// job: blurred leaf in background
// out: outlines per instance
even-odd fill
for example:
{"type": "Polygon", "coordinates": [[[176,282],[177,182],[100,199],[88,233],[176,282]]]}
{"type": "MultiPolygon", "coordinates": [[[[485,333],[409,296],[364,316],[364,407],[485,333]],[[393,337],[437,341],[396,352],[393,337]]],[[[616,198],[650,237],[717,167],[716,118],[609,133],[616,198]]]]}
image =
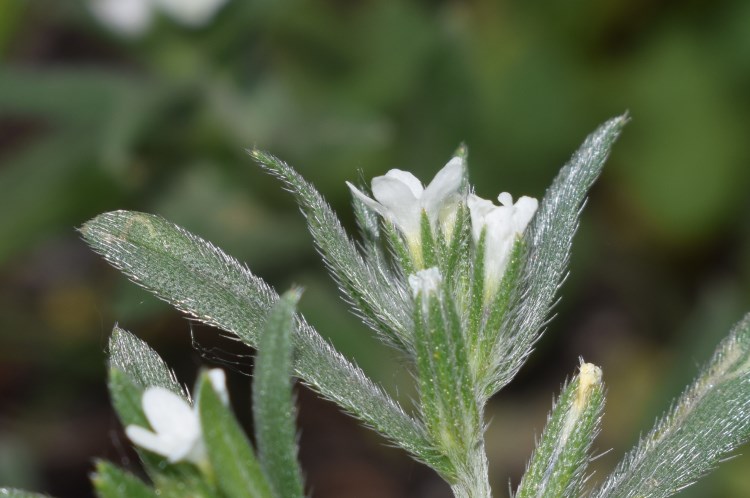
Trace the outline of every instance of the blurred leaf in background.
{"type": "MultiPolygon", "coordinates": [[[[742,0],[696,1],[528,2],[517,0],[435,1],[229,0],[204,27],[185,26],[160,10],[141,37],[124,37],[98,22],[86,1],[11,0],[0,3],[0,438],[0,476],[15,476],[9,483],[65,496],[90,496],[86,477],[94,457],[129,459],[106,399],[103,345],[115,320],[145,336],[187,380],[201,357],[191,351],[191,325],[106,267],[79,242],[72,228],[102,211],[124,208],[158,213],[225,248],[280,289],[299,282],[309,288],[299,306],[316,326],[376,378],[399,386],[397,395],[408,400],[409,388],[390,351],[371,347],[374,342],[338,301],[335,286],[325,279],[295,204],[243,152],[250,146],[265,149],[291,163],[320,189],[347,223],[352,221],[344,181],[377,175],[397,166],[429,179],[462,140],[468,144],[471,177],[484,198],[505,190],[538,196],[586,133],[605,118],[629,109],[633,119],[593,193],[575,243],[572,269],[555,321],[516,383],[495,401],[487,442],[498,490],[508,474],[518,478],[545,417],[550,395],[582,356],[603,367],[610,399],[598,448],[615,450],[600,462],[607,469],[681,387],[712,349],[715,339],[750,303],[750,202],[745,194],[750,181],[750,29],[750,5],[742,0]],[[23,455],[20,469],[5,454],[23,455]]],[[[325,403],[301,393],[302,458],[318,496],[351,496],[351,475],[370,483],[377,496],[436,496],[445,491],[431,474],[357,429],[325,403]],[[347,462],[347,473],[333,472],[326,461],[347,462]],[[347,441],[324,434],[345,428],[347,441]]],[[[691,493],[730,497],[748,494],[747,458],[733,461],[691,493]]],[[[197,326],[193,334],[205,351],[226,350],[224,361],[243,361],[236,346],[197,326]]],[[[250,384],[239,375],[230,384],[245,398],[250,384]]]]}

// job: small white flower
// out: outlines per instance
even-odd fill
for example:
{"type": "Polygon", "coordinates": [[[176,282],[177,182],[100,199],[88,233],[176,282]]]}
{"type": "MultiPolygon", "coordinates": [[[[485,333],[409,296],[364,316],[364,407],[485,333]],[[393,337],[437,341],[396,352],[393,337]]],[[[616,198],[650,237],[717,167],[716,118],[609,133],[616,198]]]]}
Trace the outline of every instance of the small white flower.
{"type": "Polygon", "coordinates": [[[220,9],[221,9],[228,0],[153,0],[155,4],[159,7],[168,15],[178,22],[186,26],[193,27],[201,27],[209,23],[220,9]]]}
{"type": "Polygon", "coordinates": [[[442,277],[437,267],[432,267],[427,269],[421,270],[416,273],[409,276],[408,281],[415,299],[420,293],[425,297],[430,294],[438,292],[442,281],[442,277]]]}
{"type": "Polygon", "coordinates": [[[132,442],[141,447],[165,457],[172,463],[183,460],[199,464],[206,460],[206,450],[203,442],[199,418],[194,408],[189,405],[183,398],[169,390],[161,387],[149,387],[143,392],[142,403],[143,411],[154,432],[133,424],[126,427],[126,433],[132,442]]]}
{"type": "MultiPolygon", "coordinates": [[[[134,444],[167,458],[169,462],[188,461],[201,466],[205,462],[207,457],[202,435],[200,420],[196,406],[191,406],[185,399],[171,391],[162,387],[149,387],[144,392],[142,398],[142,409],[153,431],[134,425],[127,426],[125,430],[128,437],[134,444]]],[[[224,372],[219,369],[213,369],[208,372],[210,382],[224,404],[228,404],[228,395],[226,389],[224,372]]]]}
{"type": "Polygon", "coordinates": [[[157,8],[177,22],[183,25],[194,28],[201,27],[210,22],[219,10],[225,5],[228,0],[90,0],[90,9],[94,16],[101,22],[122,35],[134,38],[144,34],[151,25],[154,12],[157,8]]]}
{"type": "Polygon", "coordinates": [[[364,194],[350,183],[346,182],[353,193],[367,205],[396,226],[404,236],[413,250],[419,244],[421,229],[421,217],[424,210],[434,230],[439,224],[444,233],[449,233],[453,225],[460,197],[460,191],[464,176],[465,165],[462,158],[454,157],[438,172],[430,184],[425,188],[419,180],[410,172],[394,169],[388,171],[386,175],[373,178],[371,186],[374,200],[364,194]]]}
{"type": "Polygon", "coordinates": [[[442,281],[442,277],[437,267],[426,268],[413,274],[408,277],[408,282],[411,288],[415,300],[421,301],[422,310],[425,315],[428,313],[430,302],[430,297],[439,291],[442,281]]]}
{"type": "Polygon", "coordinates": [[[143,34],[151,25],[153,15],[152,0],[93,0],[89,6],[92,13],[98,20],[123,36],[132,37],[137,37],[143,34]]]}
{"type": "Polygon", "coordinates": [[[467,205],[470,211],[472,226],[472,232],[475,243],[479,241],[483,230],[486,229],[484,262],[485,272],[485,291],[488,296],[492,295],[499,285],[509,261],[515,242],[523,233],[526,227],[533,217],[538,207],[538,201],[534,198],[523,196],[514,203],[512,197],[509,193],[505,192],[498,195],[499,207],[491,202],[472,194],[468,196],[467,205]]]}

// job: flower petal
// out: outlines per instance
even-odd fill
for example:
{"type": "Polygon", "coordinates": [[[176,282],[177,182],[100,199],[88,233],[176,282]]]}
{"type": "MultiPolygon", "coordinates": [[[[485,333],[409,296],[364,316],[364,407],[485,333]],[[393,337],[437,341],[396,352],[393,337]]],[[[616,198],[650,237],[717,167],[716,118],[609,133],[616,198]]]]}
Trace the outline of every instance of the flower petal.
{"type": "Polygon", "coordinates": [[[356,187],[351,183],[347,181],[346,184],[350,189],[352,193],[356,197],[369,207],[375,211],[383,217],[387,217],[387,209],[383,205],[369,197],[363,193],[356,187]]]}
{"type": "Polygon", "coordinates": [[[208,371],[207,374],[214,390],[217,394],[224,405],[228,406],[229,402],[228,393],[226,385],[226,377],[225,373],[222,369],[216,368],[208,371]]]}
{"type": "Polygon", "coordinates": [[[473,194],[469,194],[467,198],[467,207],[469,208],[472,227],[472,233],[475,243],[478,243],[482,231],[486,224],[485,217],[497,207],[490,201],[473,194]]]}
{"type": "Polygon", "coordinates": [[[386,208],[386,212],[385,216],[393,222],[408,237],[418,237],[420,228],[420,223],[421,211],[419,202],[410,187],[399,179],[392,177],[383,176],[372,179],[372,189],[375,199],[379,202],[386,208]]]}
{"type": "Polygon", "coordinates": [[[421,203],[433,222],[438,216],[443,209],[445,202],[457,201],[450,198],[459,193],[465,174],[465,163],[463,159],[459,157],[453,157],[435,176],[422,194],[421,203]]]}
{"type": "Polygon", "coordinates": [[[144,392],[142,399],[142,406],[147,419],[155,432],[161,435],[167,434],[190,435],[200,434],[200,428],[197,416],[191,406],[182,398],[173,392],[161,387],[149,387],[144,392]]]}
{"type": "Polygon", "coordinates": [[[159,435],[142,427],[134,425],[129,425],[125,428],[125,432],[128,438],[136,445],[145,449],[164,456],[168,456],[169,452],[167,447],[166,449],[163,442],[159,435]]]}
{"type": "Polygon", "coordinates": [[[411,190],[415,198],[419,198],[423,195],[424,188],[421,181],[418,179],[410,172],[397,169],[391,169],[384,176],[389,178],[393,178],[402,182],[411,190]]]}
{"type": "Polygon", "coordinates": [[[521,234],[525,231],[526,227],[534,216],[538,208],[539,203],[537,199],[526,196],[523,196],[518,199],[514,205],[514,213],[513,217],[515,229],[517,233],[521,234]]]}
{"type": "Polygon", "coordinates": [[[440,287],[442,281],[442,277],[437,267],[432,267],[427,269],[421,270],[416,273],[409,276],[408,281],[414,297],[421,293],[424,297],[428,294],[437,292],[440,287]]]}

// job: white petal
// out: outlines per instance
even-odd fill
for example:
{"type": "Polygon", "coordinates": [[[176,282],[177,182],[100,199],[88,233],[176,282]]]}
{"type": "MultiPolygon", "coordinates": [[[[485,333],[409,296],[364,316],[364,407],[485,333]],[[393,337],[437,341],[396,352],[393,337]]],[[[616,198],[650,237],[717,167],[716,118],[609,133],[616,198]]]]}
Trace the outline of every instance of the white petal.
{"type": "Polygon", "coordinates": [[[387,217],[387,209],[383,205],[367,196],[351,183],[347,181],[346,183],[349,188],[354,195],[356,197],[364,203],[369,207],[384,217],[387,217]]]}
{"type": "Polygon", "coordinates": [[[192,438],[196,434],[200,434],[200,427],[195,413],[191,406],[182,398],[173,392],[161,387],[149,387],[144,391],[142,402],[144,413],[155,432],[161,435],[168,434],[176,434],[182,437],[192,438]]]}
{"type": "Polygon", "coordinates": [[[514,214],[513,218],[516,232],[523,233],[523,232],[535,214],[538,208],[538,200],[534,198],[523,196],[517,200],[514,206],[514,214]]]}
{"type": "Polygon", "coordinates": [[[413,293],[414,298],[419,294],[425,295],[437,292],[442,282],[442,277],[437,267],[432,267],[427,269],[421,270],[416,273],[409,276],[408,281],[413,293]]]}
{"type": "Polygon", "coordinates": [[[215,390],[220,399],[225,406],[229,404],[228,394],[226,384],[226,379],[225,372],[221,369],[216,368],[209,370],[207,374],[214,390],[215,390]]]}
{"type": "Polygon", "coordinates": [[[418,237],[420,229],[420,224],[421,210],[419,202],[408,185],[400,180],[393,177],[381,176],[373,179],[372,184],[373,194],[376,200],[386,208],[386,215],[392,222],[398,226],[407,237],[418,237]]]}
{"type": "Polygon", "coordinates": [[[157,5],[168,15],[178,22],[187,26],[194,27],[200,27],[206,25],[225,4],[227,0],[154,0],[157,5]]]}
{"type": "Polygon", "coordinates": [[[482,231],[486,224],[485,217],[497,207],[490,201],[479,197],[473,194],[469,194],[467,198],[467,207],[469,208],[472,227],[472,233],[475,244],[478,242],[482,231]]]}
{"type": "Polygon", "coordinates": [[[451,199],[459,193],[465,173],[465,164],[462,158],[458,157],[454,157],[438,172],[430,183],[426,188],[422,196],[422,205],[431,217],[431,220],[436,220],[445,203],[449,202],[453,202],[457,203],[457,199],[451,199]]]}
{"type": "Polygon", "coordinates": [[[147,30],[151,23],[152,17],[152,6],[150,0],[92,0],[89,6],[91,12],[98,20],[120,34],[131,37],[136,37],[143,34],[147,30]]]}
{"type": "Polygon", "coordinates": [[[134,425],[129,425],[125,428],[125,432],[128,438],[136,445],[163,456],[168,456],[170,448],[165,448],[162,439],[156,434],[142,427],[134,425]]]}
{"type": "Polygon", "coordinates": [[[513,199],[511,194],[507,192],[503,192],[498,196],[498,200],[502,206],[512,206],[513,204],[513,199]]]}
{"type": "Polygon", "coordinates": [[[410,172],[397,169],[392,169],[386,173],[385,177],[393,178],[402,182],[409,188],[414,195],[415,198],[420,198],[424,190],[422,183],[410,172]]]}

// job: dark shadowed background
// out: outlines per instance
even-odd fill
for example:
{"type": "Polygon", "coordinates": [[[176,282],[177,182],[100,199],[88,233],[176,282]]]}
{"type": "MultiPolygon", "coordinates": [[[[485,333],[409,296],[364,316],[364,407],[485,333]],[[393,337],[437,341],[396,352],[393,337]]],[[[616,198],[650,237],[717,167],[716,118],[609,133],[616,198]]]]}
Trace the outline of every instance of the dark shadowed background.
{"type": "MultiPolygon", "coordinates": [[[[294,202],[243,151],[253,145],[281,156],[317,186],[352,229],[347,181],[373,177],[397,166],[428,181],[462,140],[470,147],[469,169],[478,194],[490,198],[505,190],[539,197],[584,136],[606,119],[629,109],[632,119],[591,195],[575,243],[570,275],[550,328],[515,382],[490,402],[487,442],[496,496],[504,496],[509,482],[515,487],[559,385],[576,370],[579,356],[602,367],[609,394],[603,432],[595,445],[601,456],[593,482],[607,472],[695,373],[717,343],[750,306],[750,2],[742,0],[686,1],[655,0],[567,1],[230,0],[208,25],[193,30],[161,15],[139,36],[121,36],[97,20],[84,2],[51,0],[2,0],[0,10],[0,483],[48,492],[60,498],[90,496],[87,479],[94,458],[108,458],[134,470],[139,468],[108,402],[105,384],[107,339],[114,322],[144,338],[168,360],[182,381],[191,385],[200,364],[228,365],[234,406],[247,421],[252,353],[204,326],[193,324],[128,281],[87,249],[73,229],[104,210],[129,209],[157,213],[216,243],[282,291],[295,282],[307,288],[300,306],[317,329],[408,405],[411,379],[388,350],[379,346],[343,305],[317,258],[294,202]]],[[[449,489],[433,474],[308,391],[299,388],[302,463],[313,498],[448,497],[449,489]]],[[[750,497],[750,458],[739,457],[681,496],[750,497]]]]}

